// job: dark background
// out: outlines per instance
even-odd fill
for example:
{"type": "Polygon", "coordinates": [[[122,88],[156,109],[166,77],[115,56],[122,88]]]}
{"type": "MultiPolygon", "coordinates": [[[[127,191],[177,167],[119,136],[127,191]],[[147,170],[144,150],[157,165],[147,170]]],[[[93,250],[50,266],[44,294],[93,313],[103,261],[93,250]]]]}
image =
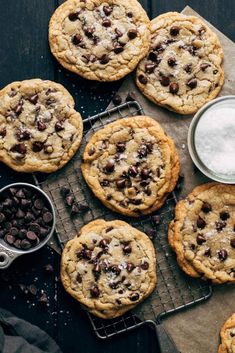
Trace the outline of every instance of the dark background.
{"type": "MultiPolygon", "coordinates": [[[[48,248],[44,248],[35,255],[18,259],[9,270],[0,272],[0,306],[41,327],[54,337],[65,353],[91,353],[95,352],[124,353],[156,352],[156,344],[154,335],[149,328],[144,327],[107,341],[98,340],[94,334],[86,315],[80,308],[78,304],[64,292],[59,281],[59,256],[48,248]],[[34,295],[22,291],[22,285],[36,284],[38,294],[34,295]],[[43,290],[48,298],[48,305],[43,305],[38,302],[43,290]],[[53,265],[54,272],[50,274],[45,272],[44,265],[49,263],[53,265]]],[[[48,45],[47,36],[49,19],[55,8],[63,1],[47,0],[0,0],[0,88],[13,81],[39,77],[39,78],[54,80],[65,85],[75,98],[77,108],[85,118],[105,109],[121,82],[102,84],[87,81],[67,72],[58,65],[51,56],[48,45]]],[[[191,7],[231,39],[235,41],[235,0],[187,0],[145,0],[141,2],[151,18],[168,11],[181,11],[187,4],[191,7]]],[[[0,186],[13,181],[25,180],[31,182],[31,177],[15,173],[0,164],[0,186]]]]}

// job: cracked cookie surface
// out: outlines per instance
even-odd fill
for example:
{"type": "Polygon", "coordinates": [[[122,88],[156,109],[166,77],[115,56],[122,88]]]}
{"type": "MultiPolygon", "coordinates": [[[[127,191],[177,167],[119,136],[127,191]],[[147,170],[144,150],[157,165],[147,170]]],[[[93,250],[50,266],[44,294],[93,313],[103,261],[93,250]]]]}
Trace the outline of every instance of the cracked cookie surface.
{"type": "Polygon", "coordinates": [[[107,81],[111,81],[118,80],[134,70],[140,60],[146,55],[149,48],[149,20],[147,15],[137,0],[126,1],[122,0],[89,0],[85,1],[73,0],[68,0],[59,7],[52,16],[49,27],[49,40],[52,53],[55,56],[62,66],[90,80],[107,81]]]}
{"type": "Polygon", "coordinates": [[[151,43],[150,50],[147,55],[139,64],[137,69],[136,82],[143,94],[155,103],[181,114],[190,114],[194,113],[207,102],[217,96],[222,87],[224,80],[224,73],[222,65],[223,57],[223,51],[216,35],[202,20],[194,16],[188,16],[175,12],[171,12],[159,16],[151,21],[150,29],[151,35],[151,43]]]}
{"type": "Polygon", "coordinates": [[[81,167],[83,175],[87,183],[96,196],[108,207],[113,210],[128,216],[138,217],[138,216],[151,213],[161,207],[167,196],[174,188],[178,179],[179,173],[179,158],[174,143],[170,137],[166,135],[161,126],[152,118],[145,116],[138,116],[121,119],[107,125],[102,129],[96,132],[90,139],[85,149],[83,156],[83,162],[81,167]]]}
{"type": "Polygon", "coordinates": [[[146,298],[153,290],[156,284],[156,258],[154,246],[148,236],[125,222],[117,220],[111,221],[97,220],[91,222],[83,227],[78,235],[67,243],[63,251],[61,265],[61,279],[66,291],[85,306],[90,312],[97,316],[108,319],[119,316],[131,309],[146,298]]]}
{"type": "Polygon", "coordinates": [[[219,347],[218,353],[235,353],[235,314],[232,315],[232,316],[228,318],[228,319],[224,324],[222,328],[220,333],[221,339],[221,343],[219,347]]]}
{"type": "Polygon", "coordinates": [[[213,283],[235,282],[235,186],[213,183],[208,183],[195,188],[189,196],[184,200],[178,202],[175,211],[175,219],[170,223],[169,230],[169,241],[177,256],[178,263],[187,274],[194,277],[201,277],[212,280],[213,283]]]}
{"type": "Polygon", "coordinates": [[[32,172],[39,171],[48,173],[55,171],[63,166],[71,159],[78,148],[82,139],[83,127],[83,123],[80,114],[74,110],[74,100],[67,90],[61,85],[51,81],[45,81],[38,79],[34,79],[18,82],[13,82],[0,91],[0,160],[17,171],[24,172],[32,172]]]}

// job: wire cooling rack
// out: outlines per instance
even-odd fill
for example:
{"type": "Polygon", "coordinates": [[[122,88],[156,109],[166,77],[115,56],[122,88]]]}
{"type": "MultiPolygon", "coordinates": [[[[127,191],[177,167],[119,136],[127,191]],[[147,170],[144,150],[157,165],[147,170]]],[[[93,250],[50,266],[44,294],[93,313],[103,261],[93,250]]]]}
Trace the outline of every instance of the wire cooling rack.
{"type": "Polygon", "coordinates": [[[206,282],[188,277],[181,270],[177,264],[175,255],[168,244],[167,239],[168,224],[174,218],[174,208],[177,201],[177,195],[179,188],[169,196],[164,206],[157,212],[150,216],[146,216],[135,219],[122,216],[115,213],[106,208],[93,194],[86,184],[81,174],[80,167],[84,148],[91,135],[106,124],[119,118],[124,118],[130,116],[143,115],[143,108],[135,101],[131,101],[84,120],[85,130],[83,142],[81,147],[76,155],[64,168],[53,174],[48,176],[35,176],[35,181],[51,198],[56,208],[57,224],[56,231],[59,242],[62,248],[66,242],[77,234],[83,225],[97,218],[103,218],[107,220],[118,219],[126,220],[125,221],[149,235],[155,246],[157,254],[157,272],[158,280],[156,288],[150,297],[137,307],[134,311],[130,312],[119,318],[110,320],[99,319],[88,313],[92,326],[97,336],[102,339],[109,338],[120,333],[126,332],[142,325],[149,320],[153,320],[160,323],[163,317],[169,314],[189,307],[205,300],[211,296],[212,292],[211,286],[206,282]],[[75,216],[70,215],[71,210],[65,203],[63,198],[60,193],[61,186],[68,186],[71,190],[73,195],[77,201],[88,206],[88,210],[75,216]]]}

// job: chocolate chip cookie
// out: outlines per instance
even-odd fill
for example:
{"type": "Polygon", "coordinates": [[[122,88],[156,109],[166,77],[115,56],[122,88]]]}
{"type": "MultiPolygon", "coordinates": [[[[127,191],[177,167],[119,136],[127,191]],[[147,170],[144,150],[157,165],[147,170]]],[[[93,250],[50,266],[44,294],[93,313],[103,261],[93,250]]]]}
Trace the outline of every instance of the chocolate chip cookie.
{"type": "Polygon", "coordinates": [[[49,27],[49,40],[52,53],[60,63],[65,68],[91,80],[106,81],[114,81],[120,79],[135,69],[139,61],[147,54],[150,42],[149,21],[148,16],[137,0],[132,0],[128,1],[122,0],[90,0],[84,1],[80,0],[68,0],[59,7],[52,16],[49,27]]]}
{"type": "Polygon", "coordinates": [[[87,183],[94,193],[106,206],[115,211],[128,216],[138,217],[138,216],[151,213],[161,207],[167,196],[175,187],[179,174],[179,158],[174,143],[170,137],[166,135],[161,126],[152,118],[145,116],[138,116],[121,119],[107,125],[102,129],[96,132],[90,139],[86,147],[83,155],[82,172],[87,183]]]}
{"type": "Polygon", "coordinates": [[[83,227],[78,235],[67,243],[62,255],[61,270],[61,279],[66,291],[79,301],[93,314],[102,318],[113,318],[121,315],[135,306],[146,298],[153,290],[156,284],[156,259],[155,250],[152,243],[147,235],[132,227],[128,224],[122,221],[117,220],[111,221],[97,220],[91,222],[83,227]]]}
{"type": "Polygon", "coordinates": [[[139,64],[137,70],[136,83],[145,96],[155,103],[181,114],[190,114],[194,113],[207,102],[217,96],[222,87],[224,80],[224,73],[222,65],[223,57],[223,51],[216,35],[202,20],[194,16],[188,16],[175,12],[171,12],[159,16],[151,21],[150,29],[151,33],[151,45],[150,50],[147,55],[139,64]]]}
{"type": "Polygon", "coordinates": [[[235,353],[235,314],[232,315],[232,316],[228,318],[228,319],[223,326],[220,333],[221,339],[221,344],[219,347],[218,353],[235,353]]]}
{"type": "Polygon", "coordinates": [[[38,171],[47,173],[56,171],[63,166],[71,159],[78,148],[82,139],[83,125],[80,114],[74,110],[74,100],[67,90],[59,84],[49,81],[45,81],[38,79],[33,79],[20,82],[15,82],[10,84],[0,91],[0,160],[16,171],[25,172],[33,172],[38,171]]]}
{"type": "Polygon", "coordinates": [[[169,230],[169,242],[177,255],[177,259],[179,264],[186,273],[193,277],[201,277],[205,279],[210,279],[214,283],[235,282],[235,186],[213,183],[209,183],[196,187],[188,197],[177,204],[175,212],[175,219],[170,223],[169,230]]]}

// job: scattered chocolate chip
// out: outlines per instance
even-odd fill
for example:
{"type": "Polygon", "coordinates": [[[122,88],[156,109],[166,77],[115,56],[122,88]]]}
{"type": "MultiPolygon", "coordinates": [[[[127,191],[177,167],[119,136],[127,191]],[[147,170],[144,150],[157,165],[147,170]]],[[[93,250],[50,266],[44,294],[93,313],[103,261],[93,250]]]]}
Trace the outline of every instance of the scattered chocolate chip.
{"type": "Polygon", "coordinates": [[[198,234],[196,238],[197,243],[198,245],[202,245],[205,241],[206,242],[205,236],[202,234],[198,234]]]}
{"type": "Polygon", "coordinates": [[[226,227],[227,223],[223,221],[217,221],[216,223],[215,221],[216,229],[219,233],[220,232],[226,227]]]}
{"type": "Polygon", "coordinates": [[[230,214],[229,213],[225,211],[221,211],[219,215],[220,215],[220,219],[224,221],[226,221],[229,217],[230,219],[230,214]]]}
{"type": "Polygon", "coordinates": [[[68,17],[70,21],[74,22],[75,21],[78,19],[78,13],[70,13],[68,17]]]}
{"type": "Polygon", "coordinates": [[[161,76],[160,81],[161,85],[165,87],[166,87],[170,84],[170,80],[169,77],[165,76],[161,76]]]}
{"type": "Polygon", "coordinates": [[[25,155],[27,151],[25,144],[21,143],[19,144],[17,144],[13,146],[10,150],[13,152],[20,153],[18,154],[25,155]]]}
{"type": "Polygon", "coordinates": [[[113,9],[112,7],[108,6],[103,6],[103,12],[104,12],[106,16],[108,16],[112,13],[113,9]]]}
{"type": "Polygon", "coordinates": [[[196,222],[198,228],[202,229],[205,228],[206,224],[205,220],[203,219],[199,216],[197,220],[197,224],[196,222]]]}
{"type": "Polygon", "coordinates": [[[90,289],[90,293],[91,297],[96,298],[98,298],[100,294],[100,291],[97,285],[93,285],[90,289]]]}
{"type": "Polygon", "coordinates": [[[108,63],[110,59],[109,58],[107,54],[106,54],[102,55],[102,56],[99,60],[102,65],[104,65],[108,63]]]}
{"type": "Polygon", "coordinates": [[[111,26],[111,22],[110,19],[107,18],[102,21],[102,26],[106,27],[106,28],[111,26]]]}
{"type": "Polygon", "coordinates": [[[200,65],[200,69],[204,72],[205,72],[207,68],[211,66],[211,65],[207,63],[203,63],[200,65]]]}
{"type": "Polygon", "coordinates": [[[122,99],[120,95],[116,94],[113,98],[112,101],[115,106],[117,106],[121,104],[122,103],[122,99]]]}
{"type": "Polygon", "coordinates": [[[48,298],[46,294],[47,293],[43,293],[38,300],[38,302],[42,305],[47,305],[48,303],[48,298]]]}
{"type": "Polygon", "coordinates": [[[225,249],[221,249],[218,253],[218,256],[221,261],[225,261],[227,259],[228,255],[227,251],[225,249]]]}
{"type": "Polygon", "coordinates": [[[135,29],[130,29],[127,33],[127,35],[131,40],[136,38],[137,36],[137,30],[135,29]]]}
{"type": "Polygon", "coordinates": [[[140,269],[147,270],[149,267],[149,263],[147,261],[143,261],[145,262],[141,263],[140,267],[142,268],[140,269]]]}
{"type": "Polygon", "coordinates": [[[54,269],[52,265],[50,264],[48,264],[43,267],[45,273],[49,274],[54,273],[54,269]]]}
{"type": "Polygon", "coordinates": [[[33,142],[32,148],[33,152],[36,152],[34,153],[40,152],[43,148],[43,143],[39,141],[34,141],[36,142],[33,142]]]}
{"type": "Polygon", "coordinates": [[[190,74],[192,71],[192,64],[190,63],[191,64],[187,64],[184,68],[185,72],[190,74]]]}
{"type": "Polygon", "coordinates": [[[79,209],[78,204],[74,203],[71,208],[71,216],[73,216],[79,213],[80,210],[79,209]]]}
{"type": "Polygon", "coordinates": [[[137,293],[132,293],[129,297],[130,300],[133,301],[133,302],[138,300],[139,298],[139,294],[137,293]]]}
{"type": "Polygon", "coordinates": [[[168,65],[171,67],[173,67],[177,65],[176,59],[174,57],[170,57],[168,60],[168,65]]]}
{"type": "Polygon", "coordinates": [[[109,159],[106,165],[105,164],[105,168],[104,168],[106,173],[110,173],[114,171],[115,167],[115,160],[113,159],[109,159]]]}
{"type": "Polygon", "coordinates": [[[146,83],[147,85],[147,81],[148,81],[146,76],[142,74],[138,76],[138,79],[140,83],[145,85],[146,83]]]}
{"type": "Polygon", "coordinates": [[[204,213],[209,213],[212,209],[211,205],[207,202],[203,202],[201,209],[204,213]]]}
{"type": "Polygon", "coordinates": [[[170,84],[169,89],[170,93],[175,94],[179,91],[179,87],[178,83],[174,82],[173,82],[171,83],[170,84]]]}
{"type": "Polygon", "coordinates": [[[179,34],[180,30],[181,29],[177,26],[172,26],[170,29],[170,34],[173,36],[177,36],[179,34]]]}
{"type": "Polygon", "coordinates": [[[187,86],[191,88],[192,89],[196,88],[197,86],[197,80],[194,78],[190,79],[187,83],[187,86]]]}
{"type": "Polygon", "coordinates": [[[130,254],[132,251],[132,249],[130,245],[128,244],[124,246],[123,249],[123,253],[126,254],[130,254]]]}
{"type": "Polygon", "coordinates": [[[73,195],[68,195],[66,198],[66,203],[68,206],[72,206],[73,202],[74,204],[75,199],[73,195]]]}

